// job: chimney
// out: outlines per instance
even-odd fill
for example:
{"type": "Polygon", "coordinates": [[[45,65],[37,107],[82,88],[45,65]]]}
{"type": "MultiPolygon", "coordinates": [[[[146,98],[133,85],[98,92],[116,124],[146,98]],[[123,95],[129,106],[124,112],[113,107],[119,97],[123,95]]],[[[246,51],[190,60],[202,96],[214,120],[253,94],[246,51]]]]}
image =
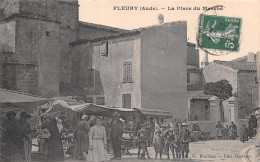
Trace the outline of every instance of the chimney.
{"type": "Polygon", "coordinates": [[[256,57],[258,56],[256,56],[257,54],[258,53],[250,52],[249,51],[247,58],[247,62],[249,62],[256,63],[257,61],[256,57]]]}
{"type": "Polygon", "coordinates": [[[208,52],[206,51],[202,51],[202,55],[200,56],[202,56],[201,67],[203,70],[208,64],[209,66],[208,57],[208,52]]]}
{"type": "Polygon", "coordinates": [[[164,16],[161,14],[158,15],[158,20],[160,25],[164,23],[164,16]]]}

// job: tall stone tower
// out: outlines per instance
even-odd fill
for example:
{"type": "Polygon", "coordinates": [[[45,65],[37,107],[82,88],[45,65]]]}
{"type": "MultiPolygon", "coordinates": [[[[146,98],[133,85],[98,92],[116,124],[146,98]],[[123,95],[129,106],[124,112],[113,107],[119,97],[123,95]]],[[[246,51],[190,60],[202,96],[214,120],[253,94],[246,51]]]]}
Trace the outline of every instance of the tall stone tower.
{"type": "Polygon", "coordinates": [[[71,66],[69,52],[69,42],[76,40],[78,17],[78,0],[5,0],[0,1],[0,12],[1,18],[0,31],[1,41],[0,39],[1,73],[1,87],[4,88],[48,97],[59,96],[59,87],[61,82],[70,82],[70,68],[71,66]]]}

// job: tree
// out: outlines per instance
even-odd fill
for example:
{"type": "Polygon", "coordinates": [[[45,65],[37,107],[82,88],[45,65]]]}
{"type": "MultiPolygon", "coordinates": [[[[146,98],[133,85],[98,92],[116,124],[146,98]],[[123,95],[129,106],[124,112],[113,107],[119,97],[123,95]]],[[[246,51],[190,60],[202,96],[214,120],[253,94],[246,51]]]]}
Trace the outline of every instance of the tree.
{"type": "Polygon", "coordinates": [[[207,83],[205,87],[204,88],[204,93],[208,95],[212,95],[216,96],[220,99],[219,108],[220,114],[220,118],[223,123],[224,119],[224,116],[223,101],[228,99],[228,98],[232,96],[232,87],[229,83],[229,81],[225,80],[221,80],[217,82],[213,82],[207,83]]]}

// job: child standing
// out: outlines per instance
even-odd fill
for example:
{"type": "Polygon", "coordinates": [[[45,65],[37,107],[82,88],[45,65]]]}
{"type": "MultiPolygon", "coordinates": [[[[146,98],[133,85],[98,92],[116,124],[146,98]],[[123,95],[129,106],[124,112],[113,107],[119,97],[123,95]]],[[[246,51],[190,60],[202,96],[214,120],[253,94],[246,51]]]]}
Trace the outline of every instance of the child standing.
{"type": "Polygon", "coordinates": [[[180,134],[178,129],[174,129],[174,143],[173,141],[176,155],[177,160],[178,159],[180,159],[180,155],[181,145],[180,138],[180,134]]]}
{"type": "Polygon", "coordinates": [[[185,154],[185,158],[188,158],[189,148],[190,133],[188,129],[187,130],[188,126],[187,123],[183,123],[182,125],[183,129],[180,134],[181,144],[181,150],[183,160],[184,158],[184,152],[185,154]]]}
{"type": "Polygon", "coordinates": [[[150,160],[150,158],[147,147],[148,139],[147,134],[147,130],[145,129],[146,127],[144,123],[141,127],[142,128],[138,131],[139,141],[138,157],[139,159],[140,153],[140,149],[142,150],[141,157],[142,160],[146,159],[145,158],[145,153],[147,153],[147,156],[150,160]]]}
{"type": "Polygon", "coordinates": [[[161,131],[159,130],[158,129],[155,133],[155,135],[153,141],[155,151],[156,155],[155,154],[155,159],[157,159],[158,154],[160,155],[160,159],[162,159],[163,147],[163,138],[161,136],[161,131]]]}
{"type": "Polygon", "coordinates": [[[173,159],[175,159],[174,148],[173,142],[174,138],[173,132],[172,129],[168,129],[168,131],[165,135],[165,149],[167,157],[167,159],[170,159],[169,153],[170,149],[173,155],[173,159]]]}

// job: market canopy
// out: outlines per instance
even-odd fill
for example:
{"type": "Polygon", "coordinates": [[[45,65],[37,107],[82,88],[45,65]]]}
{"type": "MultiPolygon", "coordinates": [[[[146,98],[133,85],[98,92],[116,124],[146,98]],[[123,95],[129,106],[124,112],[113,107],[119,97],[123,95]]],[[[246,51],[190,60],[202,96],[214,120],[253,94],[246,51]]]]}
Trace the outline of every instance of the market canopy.
{"type": "Polygon", "coordinates": [[[49,116],[54,114],[57,115],[57,113],[62,114],[64,114],[61,112],[67,112],[67,111],[71,112],[75,112],[87,114],[92,115],[97,115],[108,116],[112,114],[116,111],[120,113],[121,117],[126,118],[124,117],[135,115],[134,113],[138,111],[145,115],[151,116],[155,116],[163,118],[170,118],[172,114],[168,111],[161,110],[155,109],[148,109],[140,108],[142,109],[132,108],[134,109],[128,108],[123,108],[111,107],[103,105],[97,105],[92,103],[72,102],[65,101],[61,99],[57,99],[59,100],[53,101],[53,103],[47,111],[43,114],[41,115],[47,115],[49,116]]]}
{"type": "Polygon", "coordinates": [[[50,108],[43,114],[42,115],[42,116],[47,115],[49,115],[62,112],[63,111],[68,111],[79,112],[96,115],[109,115],[113,113],[114,111],[118,111],[121,115],[125,115],[135,111],[133,109],[119,108],[114,108],[102,105],[98,105],[90,103],[77,103],[67,102],[63,100],[56,100],[58,101],[54,101],[50,108]]]}
{"type": "Polygon", "coordinates": [[[150,109],[140,108],[142,109],[138,109],[140,110],[142,114],[149,116],[155,116],[165,118],[169,118],[171,117],[171,113],[168,111],[161,110],[155,109],[150,109]]]}
{"type": "Polygon", "coordinates": [[[0,88],[0,104],[12,105],[25,106],[35,106],[43,104],[49,101],[49,99],[44,98],[29,94],[15,91],[8,90],[0,88]]]}

